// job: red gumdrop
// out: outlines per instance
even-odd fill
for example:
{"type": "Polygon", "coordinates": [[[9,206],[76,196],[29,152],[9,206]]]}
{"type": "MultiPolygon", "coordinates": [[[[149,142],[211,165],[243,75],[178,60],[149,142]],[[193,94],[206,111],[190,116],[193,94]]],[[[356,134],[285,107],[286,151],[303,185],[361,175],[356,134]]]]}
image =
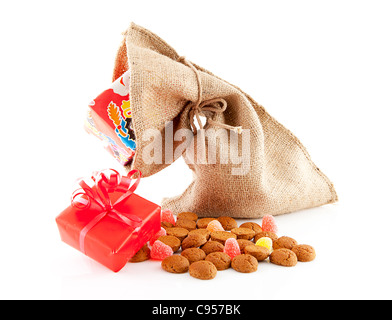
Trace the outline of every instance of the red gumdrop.
{"type": "Polygon", "coordinates": [[[173,225],[175,225],[176,222],[173,214],[171,210],[167,209],[161,211],[161,219],[162,223],[163,221],[171,223],[173,225]]]}
{"type": "Polygon", "coordinates": [[[161,227],[161,230],[159,231],[154,235],[152,237],[149,241],[150,246],[153,246],[154,243],[159,237],[164,236],[166,235],[166,231],[165,229],[161,227]]]}
{"type": "Polygon", "coordinates": [[[232,238],[228,238],[225,242],[225,244],[223,252],[229,255],[231,258],[232,259],[236,256],[241,254],[241,251],[238,243],[236,239],[232,238]]]}
{"type": "Polygon", "coordinates": [[[164,260],[165,258],[170,256],[173,255],[173,251],[171,247],[158,240],[156,241],[155,241],[151,249],[150,255],[151,259],[156,260],[164,260]]]}
{"type": "Polygon", "coordinates": [[[271,215],[265,215],[262,219],[262,230],[265,231],[272,232],[276,234],[278,230],[274,217],[271,215]]]}

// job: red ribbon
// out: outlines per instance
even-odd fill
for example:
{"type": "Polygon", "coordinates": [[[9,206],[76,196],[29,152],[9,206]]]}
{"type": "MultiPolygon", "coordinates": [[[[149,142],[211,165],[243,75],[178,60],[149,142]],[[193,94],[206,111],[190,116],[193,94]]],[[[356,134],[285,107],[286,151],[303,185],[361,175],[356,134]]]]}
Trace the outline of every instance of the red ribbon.
{"type": "Polygon", "coordinates": [[[80,249],[85,255],[85,247],[84,245],[86,234],[106,216],[110,216],[126,224],[132,228],[135,228],[141,225],[142,219],[134,215],[123,215],[115,208],[128,199],[133,194],[140,182],[141,176],[141,172],[138,170],[133,170],[128,173],[127,177],[123,177],[114,169],[107,170],[94,173],[91,178],[94,182],[94,187],[90,187],[84,179],[79,180],[80,188],[75,191],[72,196],[72,205],[81,210],[87,210],[90,206],[93,200],[102,210],[81,230],[79,238],[80,249]],[[124,192],[124,194],[113,204],[109,196],[114,191],[124,192]],[[138,177],[132,185],[132,176],[136,173],[138,173],[138,177]]]}

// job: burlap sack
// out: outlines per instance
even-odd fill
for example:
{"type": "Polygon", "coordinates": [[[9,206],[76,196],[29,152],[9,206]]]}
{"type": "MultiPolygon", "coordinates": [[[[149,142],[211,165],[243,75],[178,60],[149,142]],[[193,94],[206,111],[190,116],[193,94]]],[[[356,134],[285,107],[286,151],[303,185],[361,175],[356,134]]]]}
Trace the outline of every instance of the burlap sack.
{"type": "Polygon", "coordinates": [[[174,137],[180,128],[199,134],[191,143],[186,139],[175,141],[173,148],[186,145],[199,156],[198,146],[204,146],[204,151],[211,147],[215,147],[217,160],[215,164],[197,162],[187,164],[194,174],[194,180],[182,195],[172,198],[163,200],[162,207],[170,209],[176,213],[187,211],[196,212],[200,217],[207,216],[215,217],[225,215],[237,218],[259,218],[266,214],[276,215],[323,205],[337,201],[337,195],[332,184],[313,162],[304,147],[296,137],[267,113],[265,109],[238,88],[221,79],[204,69],[179,56],[174,49],[153,33],[132,23],[126,32],[116,58],[113,81],[129,69],[131,70],[130,93],[133,126],[135,131],[137,147],[134,160],[128,170],[136,168],[142,171],[144,177],[157,173],[182,155],[188,161],[190,152],[177,153],[165,150],[165,139],[173,139],[168,132],[168,124],[172,120],[174,137]],[[222,160],[221,156],[231,152],[233,145],[224,139],[215,139],[214,132],[218,135],[224,131],[232,133],[240,132],[242,128],[242,134],[238,135],[238,149],[250,159],[249,166],[222,160]],[[156,137],[162,140],[162,163],[146,163],[143,159],[143,154],[151,145],[151,140],[144,141],[146,131],[154,129],[156,137]],[[197,130],[196,124],[200,124],[201,115],[207,118],[205,130],[197,130]],[[245,136],[249,140],[242,140],[245,136]]]}

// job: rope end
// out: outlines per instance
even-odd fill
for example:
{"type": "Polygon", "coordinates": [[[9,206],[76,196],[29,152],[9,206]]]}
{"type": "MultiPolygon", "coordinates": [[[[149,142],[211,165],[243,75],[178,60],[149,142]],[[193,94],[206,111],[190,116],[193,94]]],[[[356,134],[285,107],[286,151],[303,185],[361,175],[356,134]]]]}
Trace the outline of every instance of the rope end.
{"type": "Polygon", "coordinates": [[[233,129],[232,130],[238,134],[240,134],[244,131],[243,130],[242,126],[238,126],[240,127],[233,127],[233,129]]]}

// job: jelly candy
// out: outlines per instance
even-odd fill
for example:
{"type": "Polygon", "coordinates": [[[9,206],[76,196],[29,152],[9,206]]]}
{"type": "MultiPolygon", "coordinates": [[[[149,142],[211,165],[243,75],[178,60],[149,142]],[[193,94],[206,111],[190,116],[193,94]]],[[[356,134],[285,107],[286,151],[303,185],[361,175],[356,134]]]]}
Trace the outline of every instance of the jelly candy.
{"type": "Polygon", "coordinates": [[[265,231],[272,232],[276,234],[278,230],[277,231],[277,226],[274,217],[271,215],[265,215],[262,219],[262,226],[261,226],[263,231],[265,231]]]}
{"type": "Polygon", "coordinates": [[[167,209],[166,209],[161,212],[161,219],[162,223],[163,221],[171,223],[174,227],[176,221],[175,220],[174,216],[171,210],[167,209]]]}
{"type": "Polygon", "coordinates": [[[271,239],[272,238],[267,237],[263,237],[259,239],[258,239],[256,243],[257,247],[258,246],[266,247],[271,252],[273,247],[273,243],[271,239]]]}
{"type": "Polygon", "coordinates": [[[166,235],[166,231],[165,229],[161,227],[161,230],[157,232],[157,233],[153,235],[151,239],[149,241],[150,246],[153,246],[154,243],[159,237],[164,236],[166,235]]]}
{"type": "Polygon", "coordinates": [[[156,260],[164,260],[165,258],[170,256],[173,255],[173,251],[171,247],[165,244],[159,240],[156,240],[153,245],[151,249],[150,255],[151,259],[156,260]]]}
{"type": "Polygon", "coordinates": [[[231,258],[232,259],[236,256],[241,254],[241,251],[238,243],[236,239],[232,238],[228,238],[225,242],[225,244],[223,252],[229,255],[231,258]]]}
{"type": "Polygon", "coordinates": [[[221,224],[218,220],[214,220],[210,222],[209,222],[206,228],[208,230],[211,232],[218,231],[225,231],[221,224]]]}

